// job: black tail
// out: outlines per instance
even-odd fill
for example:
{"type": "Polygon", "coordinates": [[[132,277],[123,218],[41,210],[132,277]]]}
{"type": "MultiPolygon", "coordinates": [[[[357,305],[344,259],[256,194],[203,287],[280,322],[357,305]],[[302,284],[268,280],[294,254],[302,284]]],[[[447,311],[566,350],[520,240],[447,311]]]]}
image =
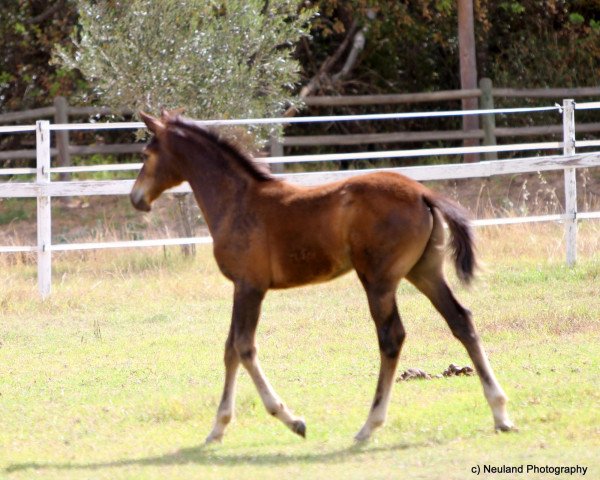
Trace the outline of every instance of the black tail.
{"type": "Polygon", "coordinates": [[[452,201],[440,195],[429,192],[424,197],[425,201],[430,208],[435,207],[441,212],[449,228],[451,236],[450,241],[450,245],[455,264],[456,271],[459,278],[464,284],[469,284],[473,278],[477,263],[475,255],[474,237],[472,231],[471,225],[466,210],[452,201]]]}

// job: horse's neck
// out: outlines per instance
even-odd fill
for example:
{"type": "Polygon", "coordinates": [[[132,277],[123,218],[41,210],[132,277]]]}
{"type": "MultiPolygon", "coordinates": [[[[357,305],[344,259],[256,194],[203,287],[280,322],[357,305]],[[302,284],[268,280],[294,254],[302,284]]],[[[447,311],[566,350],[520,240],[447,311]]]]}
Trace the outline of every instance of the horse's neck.
{"type": "Polygon", "coordinates": [[[213,155],[206,155],[206,157],[188,158],[186,168],[188,173],[187,178],[197,202],[202,212],[207,225],[212,235],[223,225],[223,221],[231,214],[234,209],[237,211],[243,208],[242,197],[255,180],[235,164],[235,160],[228,155],[220,153],[213,155]]]}

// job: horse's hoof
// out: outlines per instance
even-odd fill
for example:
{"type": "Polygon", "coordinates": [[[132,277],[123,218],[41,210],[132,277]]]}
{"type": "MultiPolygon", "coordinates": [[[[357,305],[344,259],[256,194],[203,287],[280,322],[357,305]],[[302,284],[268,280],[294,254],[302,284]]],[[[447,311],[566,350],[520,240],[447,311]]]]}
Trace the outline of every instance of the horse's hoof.
{"type": "Polygon", "coordinates": [[[222,443],[223,438],[223,434],[212,434],[212,433],[206,438],[205,443],[205,445],[208,445],[218,443],[222,443]]]}
{"type": "Polygon", "coordinates": [[[517,432],[518,430],[514,424],[509,421],[504,423],[495,425],[495,431],[498,432],[517,432]]]}
{"type": "Polygon", "coordinates": [[[358,443],[363,443],[367,442],[370,438],[371,434],[362,430],[361,429],[354,437],[355,442],[358,443]]]}
{"type": "Polygon", "coordinates": [[[291,428],[293,432],[304,438],[306,438],[306,425],[304,421],[302,420],[297,420],[292,423],[292,424],[291,428]]]}

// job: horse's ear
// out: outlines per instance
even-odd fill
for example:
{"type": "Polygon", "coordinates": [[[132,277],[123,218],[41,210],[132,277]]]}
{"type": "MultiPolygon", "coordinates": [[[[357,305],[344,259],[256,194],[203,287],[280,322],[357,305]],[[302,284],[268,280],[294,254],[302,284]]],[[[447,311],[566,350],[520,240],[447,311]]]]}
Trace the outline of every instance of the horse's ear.
{"type": "Polygon", "coordinates": [[[164,129],[164,125],[161,121],[154,117],[140,110],[139,114],[142,120],[146,125],[148,129],[156,135],[164,129]]]}
{"type": "Polygon", "coordinates": [[[185,107],[180,107],[178,108],[169,110],[163,109],[161,113],[161,120],[165,121],[169,121],[168,120],[179,116],[185,112],[185,107]]]}

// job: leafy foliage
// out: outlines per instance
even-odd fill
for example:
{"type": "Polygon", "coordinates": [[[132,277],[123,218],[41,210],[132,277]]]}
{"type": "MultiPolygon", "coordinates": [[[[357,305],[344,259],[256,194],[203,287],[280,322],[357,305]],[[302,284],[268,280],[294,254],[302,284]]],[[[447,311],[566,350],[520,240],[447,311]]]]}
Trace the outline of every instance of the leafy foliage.
{"type": "Polygon", "coordinates": [[[76,12],[69,3],[63,0],[56,0],[50,7],[45,0],[3,0],[0,18],[0,82],[0,111],[27,109],[47,104],[54,95],[70,96],[76,90],[86,89],[77,73],[48,64],[53,48],[68,37],[77,20],[76,12]]]}
{"type": "MultiPolygon", "coordinates": [[[[133,106],[143,103],[146,108],[188,106],[198,98],[208,116],[217,116],[224,102],[240,113],[261,115],[260,100],[266,101],[271,112],[293,96],[290,89],[297,80],[298,63],[291,59],[291,46],[306,30],[307,11],[298,15],[300,0],[256,1],[165,1],[70,0],[3,0],[0,21],[0,111],[15,110],[47,105],[55,94],[70,96],[76,91],[88,103],[104,103],[110,94],[121,107],[128,103],[127,91],[143,77],[154,87],[164,89],[159,99],[146,89],[133,106]],[[93,78],[96,87],[92,95],[78,71],[48,62],[52,50],[57,46],[68,65],[86,71],[86,78],[93,78]],[[182,102],[172,98],[178,82],[183,77],[182,102]],[[251,80],[234,80],[233,75],[251,72],[251,80]],[[94,52],[90,43],[94,37],[103,42],[94,52]],[[263,47],[267,49],[267,57],[251,57],[263,47]],[[227,52],[229,61],[215,60],[220,52],[227,52]],[[51,16],[42,15],[56,4],[60,6],[51,16]],[[119,47],[122,56],[104,58],[119,47]],[[270,96],[274,88],[283,92],[284,96],[270,96]],[[208,39],[215,40],[212,49],[206,49],[208,39]],[[262,74],[273,81],[257,80],[262,74]],[[76,48],[68,39],[73,34],[76,48]],[[147,13],[136,18],[134,12],[147,13]]],[[[296,53],[305,82],[316,74],[326,57],[335,51],[354,22],[368,28],[366,46],[350,76],[335,84],[323,83],[321,93],[379,93],[450,89],[459,87],[456,2],[449,0],[313,0],[320,14],[311,25],[312,41],[303,41],[296,53]],[[376,19],[369,19],[368,12],[376,12],[376,19]]],[[[600,9],[597,0],[474,0],[479,76],[490,76],[498,87],[590,86],[600,74],[600,9]]]]}
{"type": "MultiPolygon", "coordinates": [[[[324,90],[334,90],[340,93],[357,93],[404,92],[454,89],[460,87],[459,74],[457,16],[457,3],[449,0],[321,0],[317,3],[322,14],[315,26],[310,54],[318,65],[325,52],[333,50],[341,41],[354,21],[368,28],[366,46],[352,77],[342,84],[324,86],[324,90]],[[376,12],[375,20],[369,20],[369,12],[376,12]]],[[[517,88],[590,86],[600,73],[600,7],[597,0],[474,0],[478,69],[479,76],[490,76],[496,85],[517,88]]],[[[304,56],[303,63],[308,70],[311,65],[304,56]]]]}
{"type": "Polygon", "coordinates": [[[221,3],[196,0],[175,1],[135,0],[128,2],[107,0],[99,1],[77,0],[80,28],[77,36],[73,37],[74,49],[58,48],[56,58],[65,66],[80,70],[86,79],[95,85],[94,94],[110,105],[131,107],[156,112],[163,108],[185,107],[188,114],[200,118],[224,118],[263,117],[278,113],[287,102],[293,101],[294,84],[299,80],[299,63],[292,58],[293,44],[307,32],[308,21],[313,12],[309,9],[298,12],[296,0],[231,0],[221,3]]]}
{"type": "Polygon", "coordinates": [[[600,18],[600,8],[596,0],[546,0],[541,2],[534,0],[504,1],[480,0],[477,12],[479,63],[480,76],[490,76],[497,85],[516,87],[552,87],[567,86],[572,87],[593,85],[600,74],[600,30],[596,26],[600,18]]]}

